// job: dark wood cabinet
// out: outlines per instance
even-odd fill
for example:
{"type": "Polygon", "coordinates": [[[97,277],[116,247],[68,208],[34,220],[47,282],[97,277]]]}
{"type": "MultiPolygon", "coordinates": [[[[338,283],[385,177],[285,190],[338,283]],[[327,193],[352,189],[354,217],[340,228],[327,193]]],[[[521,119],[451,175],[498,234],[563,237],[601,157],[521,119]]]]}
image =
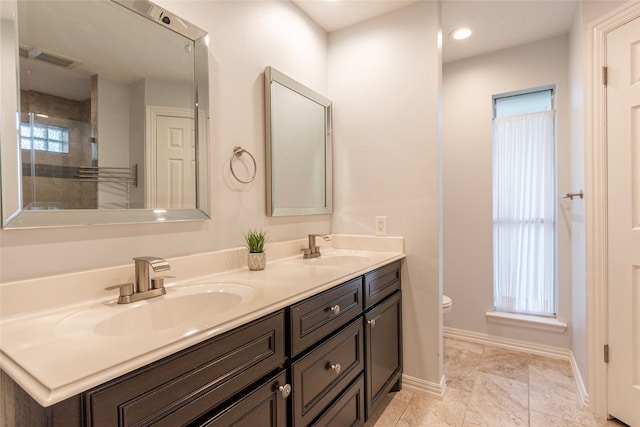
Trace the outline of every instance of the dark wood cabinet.
{"type": "Polygon", "coordinates": [[[365,325],[366,395],[366,404],[367,416],[369,416],[382,397],[392,390],[399,390],[401,384],[402,364],[401,307],[401,291],[397,291],[392,296],[365,313],[364,319],[365,325]]]}
{"type": "Polygon", "coordinates": [[[81,395],[77,395],[47,407],[42,407],[4,371],[0,371],[0,396],[2,408],[0,410],[0,426],[30,427],[51,426],[79,427],[83,426],[82,414],[81,395]]]}
{"type": "Polygon", "coordinates": [[[323,425],[340,427],[362,424],[384,395],[393,390],[398,390],[401,385],[402,366],[401,295],[400,260],[372,271],[366,274],[292,306],[289,312],[291,339],[291,370],[293,390],[293,408],[292,423],[294,427],[323,425]],[[334,369],[337,364],[341,370],[341,374],[337,374],[334,369]],[[348,361],[346,367],[342,361],[348,361]],[[350,370],[348,376],[345,367],[350,370]]]}

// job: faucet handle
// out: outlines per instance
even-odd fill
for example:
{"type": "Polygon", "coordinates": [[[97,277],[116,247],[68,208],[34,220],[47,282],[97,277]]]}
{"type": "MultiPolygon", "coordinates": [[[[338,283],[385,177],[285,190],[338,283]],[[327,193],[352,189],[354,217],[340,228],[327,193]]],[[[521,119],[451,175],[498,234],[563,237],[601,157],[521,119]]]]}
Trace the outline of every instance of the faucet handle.
{"type": "Polygon", "coordinates": [[[167,279],[173,278],[176,276],[159,276],[157,277],[151,278],[151,289],[159,289],[164,288],[164,280],[167,279]]]}
{"type": "Polygon", "coordinates": [[[134,293],[134,283],[125,283],[123,284],[115,285],[105,288],[105,290],[112,290],[119,289],[119,295],[120,299],[132,296],[134,293]]]}

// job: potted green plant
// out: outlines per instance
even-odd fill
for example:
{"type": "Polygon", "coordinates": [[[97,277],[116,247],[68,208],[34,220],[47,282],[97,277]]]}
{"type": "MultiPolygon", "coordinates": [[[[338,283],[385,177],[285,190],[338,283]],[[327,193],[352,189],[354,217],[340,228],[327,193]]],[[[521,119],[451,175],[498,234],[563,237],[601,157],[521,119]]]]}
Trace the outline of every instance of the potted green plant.
{"type": "Polygon", "coordinates": [[[264,247],[267,237],[266,232],[259,230],[250,230],[244,234],[244,241],[245,247],[249,250],[247,262],[249,270],[263,270],[266,266],[266,255],[264,251],[264,247]]]}

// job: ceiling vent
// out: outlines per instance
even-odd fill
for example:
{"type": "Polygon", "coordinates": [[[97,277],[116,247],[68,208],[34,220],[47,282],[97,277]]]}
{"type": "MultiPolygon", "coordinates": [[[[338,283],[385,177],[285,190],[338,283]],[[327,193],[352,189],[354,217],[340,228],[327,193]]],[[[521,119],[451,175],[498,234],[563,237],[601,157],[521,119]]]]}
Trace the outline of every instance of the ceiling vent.
{"type": "Polygon", "coordinates": [[[82,63],[81,61],[55,53],[41,49],[36,47],[29,49],[22,47],[20,49],[20,56],[27,58],[39,60],[53,65],[60,66],[66,68],[73,68],[77,66],[82,63]]]}

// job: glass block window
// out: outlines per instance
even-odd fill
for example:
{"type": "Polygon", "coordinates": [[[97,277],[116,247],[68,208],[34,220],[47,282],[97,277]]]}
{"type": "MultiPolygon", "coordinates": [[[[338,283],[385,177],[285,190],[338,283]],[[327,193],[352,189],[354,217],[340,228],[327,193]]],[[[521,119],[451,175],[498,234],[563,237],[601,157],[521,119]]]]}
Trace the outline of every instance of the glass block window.
{"type": "Polygon", "coordinates": [[[22,149],[30,150],[33,141],[33,149],[37,150],[61,153],[69,153],[69,132],[67,128],[49,125],[35,124],[32,126],[26,122],[22,122],[20,126],[20,141],[22,149]]]}

